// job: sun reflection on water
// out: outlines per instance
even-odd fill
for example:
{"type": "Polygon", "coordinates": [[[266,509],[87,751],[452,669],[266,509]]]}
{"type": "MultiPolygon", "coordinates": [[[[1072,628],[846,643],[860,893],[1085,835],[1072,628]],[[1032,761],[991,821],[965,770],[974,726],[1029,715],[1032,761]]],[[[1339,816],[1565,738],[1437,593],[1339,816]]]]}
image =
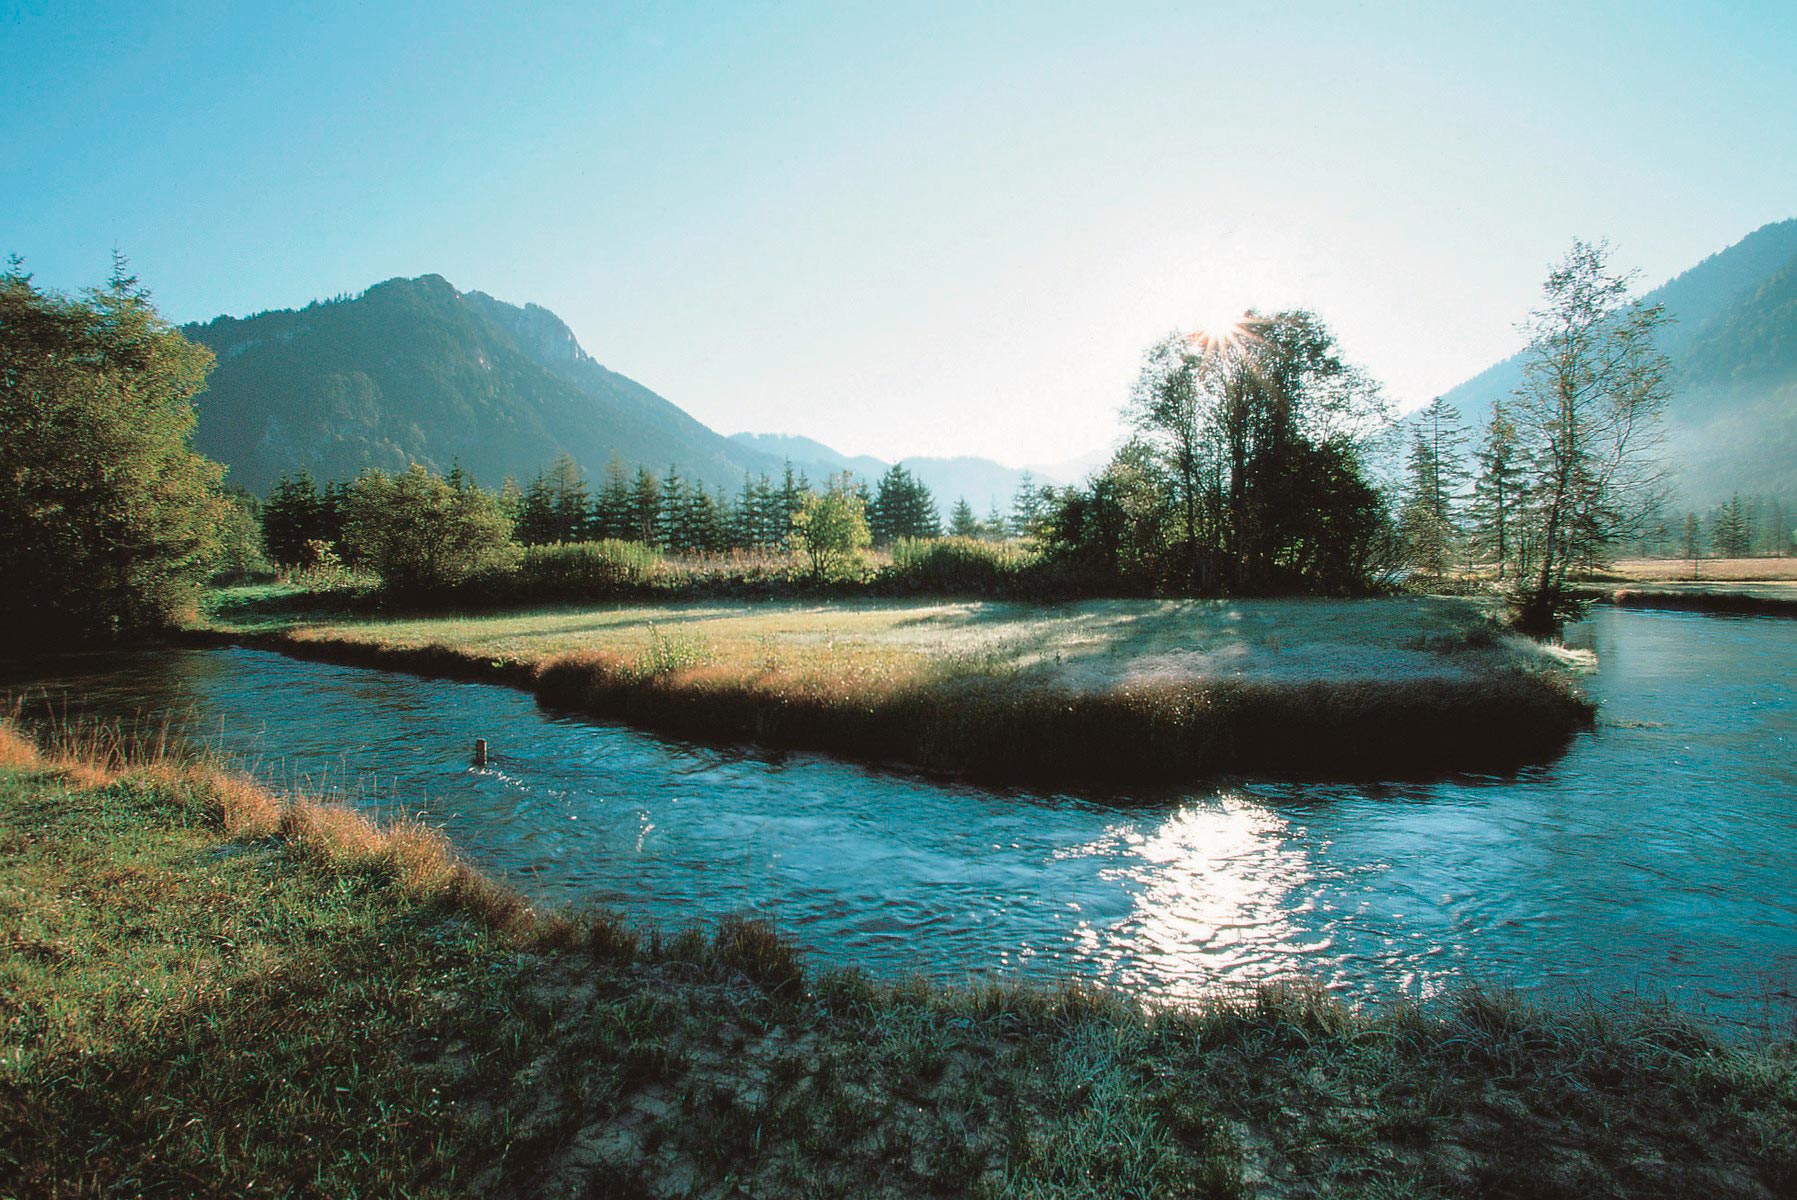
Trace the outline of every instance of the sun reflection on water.
{"type": "Polygon", "coordinates": [[[1309,936],[1301,919],[1310,911],[1311,864],[1285,816],[1238,792],[1228,792],[1180,807],[1157,825],[1118,823],[1087,843],[1063,850],[1058,857],[1114,860],[1099,876],[1120,883],[1134,895],[1128,915],[1106,926],[1083,921],[1070,933],[1077,955],[1095,963],[1114,980],[1167,999],[1190,999],[1305,974],[1305,961],[1328,950],[1328,940],[1309,936]]]}

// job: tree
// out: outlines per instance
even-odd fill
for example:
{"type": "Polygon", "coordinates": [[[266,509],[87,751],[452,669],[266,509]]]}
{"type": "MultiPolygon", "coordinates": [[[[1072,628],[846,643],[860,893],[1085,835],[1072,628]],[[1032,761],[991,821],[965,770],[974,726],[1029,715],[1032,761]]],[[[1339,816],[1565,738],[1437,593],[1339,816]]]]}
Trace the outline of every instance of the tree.
{"type": "Polygon", "coordinates": [[[633,481],[628,512],[629,538],[647,545],[663,546],[659,538],[661,491],[660,481],[645,467],[639,466],[633,481]]]}
{"type": "Polygon", "coordinates": [[[948,533],[953,537],[976,538],[981,536],[984,528],[969,502],[963,497],[958,500],[952,509],[948,533]]]}
{"type": "Polygon", "coordinates": [[[1464,484],[1464,474],[1459,464],[1459,449],[1465,439],[1459,428],[1457,411],[1439,396],[1414,417],[1412,446],[1409,458],[1409,477],[1398,522],[1407,561],[1434,581],[1443,579],[1448,571],[1460,533],[1454,496],[1464,484]]]}
{"type": "Polygon", "coordinates": [[[227,504],[218,490],[224,469],[191,451],[195,396],[202,390],[214,356],[186,339],[164,319],[119,256],[108,284],[72,298],[36,287],[16,257],[0,273],[0,554],[7,580],[0,590],[0,627],[17,639],[111,637],[167,625],[191,607],[214,558],[227,504]]]}
{"type": "Polygon", "coordinates": [[[1726,503],[1719,507],[1711,522],[1710,538],[1712,546],[1720,558],[1738,558],[1746,555],[1751,543],[1751,527],[1745,507],[1738,492],[1726,503]]]}
{"type": "MultiPolygon", "coordinates": [[[[1172,583],[1201,592],[1257,592],[1279,587],[1311,587],[1296,564],[1323,560],[1308,540],[1322,526],[1303,506],[1316,498],[1297,465],[1323,449],[1332,468],[1345,467],[1360,476],[1361,444],[1385,419],[1385,406],[1376,386],[1340,356],[1331,333],[1313,313],[1294,311],[1265,316],[1251,314],[1229,335],[1170,336],[1150,349],[1125,414],[1165,486],[1172,543],[1179,551],[1171,566],[1172,583]]],[[[1327,493],[1359,508],[1359,489],[1331,488],[1327,493]]]]}
{"type": "Polygon", "coordinates": [[[584,540],[588,535],[591,517],[588,489],[584,473],[574,459],[565,452],[558,455],[549,469],[548,484],[550,503],[550,541],[571,542],[584,540]]]}
{"type": "Polygon", "coordinates": [[[928,538],[941,536],[940,517],[931,491],[900,464],[895,464],[882,475],[868,509],[868,517],[875,543],[884,546],[902,538],[928,538]]]}
{"type": "Polygon", "coordinates": [[[512,528],[494,496],[477,487],[457,488],[415,463],[407,471],[391,475],[375,469],[362,474],[350,488],[344,535],[345,548],[353,560],[378,572],[386,589],[398,595],[418,596],[458,584],[479,569],[507,561],[515,549],[511,541],[512,528]]]}
{"type": "Polygon", "coordinates": [[[1441,501],[1441,466],[1432,440],[1419,428],[1414,431],[1409,460],[1409,477],[1399,515],[1399,529],[1406,561],[1430,580],[1440,581],[1447,573],[1456,531],[1451,518],[1441,501]]]}
{"type": "Polygon", "coordinates": [[[326,541],[323,500],[309,471],[302,469],[297,476],[281,475],[262,508],[262,534],[267,553],[274,562],[283,566],[293,566],[305,563],[307,543],[315,540],[326,541]]]}
{"type": "Polygon", "coordinates": [[[554,490],[548,472],[540,472],[524,491],[516,517],[516,535],[519,541],[528,546],[546,545],[555,542],[557,521],[554,490]]]}
{"type": "Polygon", "coordinates": [[[1010,534],[1019,539],[1036,538],[1042,531],[1046,504],[1052,503],[1053,493],[1051,487],[1038,487],[1031,472],[1025,470],[1019,477],[1018,485],[1013,497],[1010,519],[1010,534]]]}
{"type": "Polygon", "coordinates": [[[1683,556],[1692,562],[1692,579],[1697,580],[1702,546],[1700,522],[1695,512],[1687,512],[1682,527],[1682,542],[1683,556]]]}
{"type": "Polygon", "coordinates": [[[861,552],[871,545],[872,539],[862,500],[851,488],[846,478],[839,476],[832,479],[825,493],[805,492],[792,519],[788,543],[794,557],[806,564],[812,579],[821,581],[842,576],[859,560],[861,552]]]}
{"type": "MultiPolygon", "coordinates": [[[[1470,510],[1471,540],[1475,552],[1489,557],[1497,564],[1497,577],[1502,581],[1512,560],[1520,558],[1521,543],[1517,535],[1515,510],[1520,501],[1524,486],[1522,455],[1516,425],[1510,420],[1502,401],[1494,403],[1484,438],[1475,456],[1477,471],[1470,510]]],[[[1527,570],[1527,562],[1519,562],[1519,569],[1527,570]]]]}
{"type": "Polygon", "coordinates": [[[1532,465],[1529,543],[1534,563],[1530,575],[1512,596],[1518,626],[1539,634],[1553,633],[1581,607],[1568,596],[1566,583],[1573,566],[1597,566],[1614,544],[1646,527],[1664,497],[1663,472],[1655,454],[1662,436],[1658,421],[1669,392],[1670,364],[1656,346],[1657,333],[1669,321],[1663,307],[1628,298],[1633,276],[1611,270],[1607,245],[1578,241],[1547,277],[1542,305],[1525,324],[1524,383],[1517,393],[1517,422],[1532,465]]]}
{"type": "Polygon", "coordinates": [[[608,460],[605,480],[595,501],[591,533],[598,538],[628,540],[632,537],[630,526],[631,489],[627,470],[620,455],[614,451],[608,460]]]}

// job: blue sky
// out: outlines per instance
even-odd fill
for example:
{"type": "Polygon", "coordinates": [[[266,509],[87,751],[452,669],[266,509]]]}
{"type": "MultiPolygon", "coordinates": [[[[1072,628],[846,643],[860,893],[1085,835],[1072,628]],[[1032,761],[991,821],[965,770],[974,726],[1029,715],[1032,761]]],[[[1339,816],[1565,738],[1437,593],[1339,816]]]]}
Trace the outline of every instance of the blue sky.
{"type": "Polygon", "coordinates": [[[1019,464],[1075,457],[1109,443],[1142,350],[1159,335],[1235,305],[1314,307],[1402,408],[1418,405],[1509,352],[1547,266],[1575,236],[1607,239],[1654,284],[1767,222],[1797,215],[1797,5],[950,4],[514,5],[80,5],[43,1],[0,9],[0,250],[22,253],[42,284],[74,289],[102,279],[116,243],[176,320],[289,306],[422,272],[562,314],[591,352],[720,429],[807,433],[852,454],[982,454],[1019,464]]]}

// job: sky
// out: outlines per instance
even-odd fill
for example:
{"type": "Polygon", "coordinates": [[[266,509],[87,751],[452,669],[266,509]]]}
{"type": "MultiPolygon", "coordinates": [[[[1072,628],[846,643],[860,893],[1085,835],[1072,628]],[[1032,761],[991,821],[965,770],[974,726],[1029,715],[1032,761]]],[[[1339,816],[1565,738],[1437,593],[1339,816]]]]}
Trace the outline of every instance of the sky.
{"type": "Polygon", "coordinates": [[[1512,352],[1548,267],[1576,237],[1603,239],[1652,286],[1797,208],[1797,4],[1442,4],[859,4],[74,4],[0,4],[0,252],[20,253],[40,284],[72,291],[104,280],[117,246],[175,321],[303,305],[401,275],[442,274],[458,287],[553,309],[598,360],[656,390],[719,431],[804,433],[851,455],[981,455],[1019,466],[1080,458],[1111,445],[1143,351],[1159,337],[1247,307],[1314,309],[1401,410],[1413,408],[1512,352]]]}

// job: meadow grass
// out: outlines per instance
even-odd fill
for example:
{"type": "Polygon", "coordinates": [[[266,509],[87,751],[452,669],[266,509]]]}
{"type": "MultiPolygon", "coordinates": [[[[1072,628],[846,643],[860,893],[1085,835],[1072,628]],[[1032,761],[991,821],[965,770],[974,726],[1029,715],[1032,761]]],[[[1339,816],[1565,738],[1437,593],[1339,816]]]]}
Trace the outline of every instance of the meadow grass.
{"type": "Polygon", "coordinates": [[[1679,1012],[1634,1002],[1543,1004],[1475,987],[1425,1007],[1396,999],[1376,1012],[1352,1011],[1317,989],[1290,985],[1185,1008],[1151,1008],[1106,989],[993,982],[948,988],[810,968],[765,922],[634,928],[605,913],[542,914],[461,866],[438,834],[409,824],[380,828],[343,809],[276,796],[199,758],[167,754],[86,757],[0,729],[0,1194],[12,1196],[1180,1196],[1780,1196],[1797,1189],[1797,1051],[1789,1042],[1725,1040],[1679,1012]]]}
{"type": "Polygon", "coordinates": [[[1240,771],[1313,777],[1410,776],[1505,768],[1553,756],[1590,720],[1591,709],[1566,683],[1567,654],[1500,631],[1475,602],[1448,598],[1087,601],[1046,606],[994,601],[721,602],[550,608],[476,615],[344,616],[262,606],[227,593],[211,606],[210,633],[331,661],[503,681],[532,689],[547,703],[694,738],[808,749],[996,780],[1102,785],[1240,771]]]}

